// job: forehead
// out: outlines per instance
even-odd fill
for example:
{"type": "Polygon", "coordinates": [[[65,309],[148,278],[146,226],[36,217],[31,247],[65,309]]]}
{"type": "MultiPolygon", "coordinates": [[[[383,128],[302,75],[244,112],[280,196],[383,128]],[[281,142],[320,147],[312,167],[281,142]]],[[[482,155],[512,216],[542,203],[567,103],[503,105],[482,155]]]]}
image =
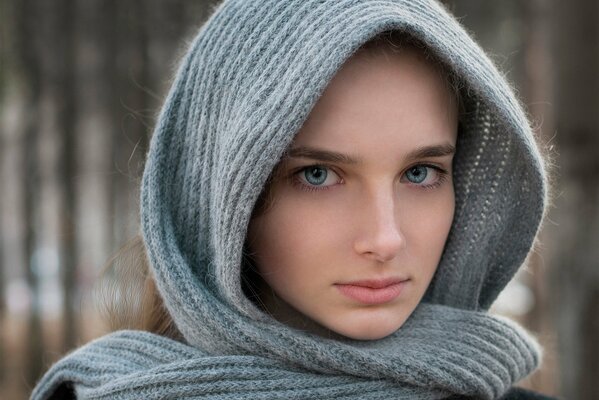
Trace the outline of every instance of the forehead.
{"type": "Polygon", "coordinates": [[[420,147],[432,143],[455,143],[457,127],[457,102],[439,69],[420,52],[413,48],[406,48],[399,52],[361,50],[346,62],[331,81],[293,141],[295,145],[322,145],[333,148],[345,148],[348,152],[382,146],[395,151],[404,148],[420,147]]]}

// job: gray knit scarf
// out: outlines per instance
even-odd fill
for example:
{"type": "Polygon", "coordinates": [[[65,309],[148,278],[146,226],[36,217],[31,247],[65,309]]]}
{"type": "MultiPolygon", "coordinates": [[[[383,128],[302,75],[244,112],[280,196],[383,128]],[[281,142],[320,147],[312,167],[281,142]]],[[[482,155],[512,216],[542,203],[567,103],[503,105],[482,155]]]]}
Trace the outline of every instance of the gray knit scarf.
{"type": "Polygon", "coordinates": [[[153,399],[178,398],[230,399],[439,399],[455,394],[495,400],[539,365],[540,350],[535,341],[513,322],[491,315],[486,311],[527,257],[544,215],[547,184],[544,166],[528,122],[512,92],[491,61],[444,8],[432,0],[228,0],[221,4],[197,35],[179,69],[156,126],[142,182],[141,213],[144,240],[158,288],[186,343],[179,342],[146,332],[120,331],[90,342],[56,363],[35,387],[32,399],[48,399],[61,385],[71,385],[80,399],[153,399]],[[455,215],[441,262],[423,301],[400,329],[386,338],[372,341],[329,339],[288,327],[266,314],[244,295],[240,281],[243,245],[252,210],[268,177],[337,69],[362,45],[379,33],[397,29],[423,42],[462,82],[466,113],[461,124],[454,163],[455,215]]]}

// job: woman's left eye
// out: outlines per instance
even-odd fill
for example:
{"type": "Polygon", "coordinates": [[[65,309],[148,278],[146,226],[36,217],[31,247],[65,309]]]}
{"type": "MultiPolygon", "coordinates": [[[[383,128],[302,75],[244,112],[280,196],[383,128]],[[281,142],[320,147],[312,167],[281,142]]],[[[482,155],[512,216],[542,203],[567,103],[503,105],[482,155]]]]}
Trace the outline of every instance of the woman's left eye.
{"type": "Polygon", "coordinates": [[[447,178],[447,172],[444,170],[436,166],[420,164],[412,167],[406,171],[404,175],[412,185],[425,189],[431,189],[440,186],[447,178]]]}
{"type": "Polygon", "coordinates": [[[314,165],[303,168],[294,175],[303,189],[311,191],[314,190],[322,190],[339,183],[340,179],[338,175],[329,168],[321,165],[314,165]]]}

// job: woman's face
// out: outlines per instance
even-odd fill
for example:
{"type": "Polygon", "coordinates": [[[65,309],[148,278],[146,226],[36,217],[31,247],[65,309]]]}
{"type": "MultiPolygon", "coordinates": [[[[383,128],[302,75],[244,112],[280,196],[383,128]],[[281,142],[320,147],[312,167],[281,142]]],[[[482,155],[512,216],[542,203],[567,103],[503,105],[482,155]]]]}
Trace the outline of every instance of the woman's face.
{"type": "Polygon", "coordinates": [[[292,326],[321,334],[335,333],[354,339],[368,340],[383,338],[400,328],[421,300],[437,268],[453,218],[455,201],[452,177],[452,162],[457,136],[457,105],[444,77],[415,50],[406,47],[400,53],[360,51],[347,62],[331,82],[297,135],[271,186],[272,206],[250,222],[247,245],[259,273],[267,286],[258,293],[266,309],[277,319],[292,326]]]}

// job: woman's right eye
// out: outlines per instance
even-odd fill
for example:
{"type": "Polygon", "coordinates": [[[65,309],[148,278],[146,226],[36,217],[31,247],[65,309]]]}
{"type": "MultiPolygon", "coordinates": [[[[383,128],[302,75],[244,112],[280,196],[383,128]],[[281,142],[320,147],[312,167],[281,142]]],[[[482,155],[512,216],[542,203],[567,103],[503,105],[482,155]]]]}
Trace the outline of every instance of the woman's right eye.
{"type": "Polygon", "coordinates": [[[324,190],[329,188],[340,182],[339,176],[329,168],[321,165],[313,165],[303,168],[294,174],[294,179],[301,189],[309,191],[324,190]]]}

